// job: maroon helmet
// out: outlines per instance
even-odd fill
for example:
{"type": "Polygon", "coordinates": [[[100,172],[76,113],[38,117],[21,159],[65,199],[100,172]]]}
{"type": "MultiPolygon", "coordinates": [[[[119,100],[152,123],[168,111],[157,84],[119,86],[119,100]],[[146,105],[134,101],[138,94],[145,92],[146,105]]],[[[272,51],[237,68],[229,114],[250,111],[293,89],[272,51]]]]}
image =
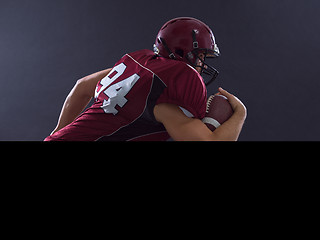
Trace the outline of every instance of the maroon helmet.
{"type": "Polygon", "coordinates": [[[218,76],[218,71],[214,68],[205,62],[207,57],[218,57],[220,53],[216,43],[215,38],[210,28],[204,23],[197,19],[189,17],[180,17],[171,20],[164,24],[158,33],[154,47],[154,52],[158,55],[163,57],[185,62],[196,68],[197,67],[201,67],[201,74],[204,73],[209,75],[212,77],[210,81],[205,84],[207,85],[213,81],[218,76]],[[201,65],[197,65],[199,61],[203,63],[201,65]],[[198,56],[203,53],[203,58],[198,56]]]}

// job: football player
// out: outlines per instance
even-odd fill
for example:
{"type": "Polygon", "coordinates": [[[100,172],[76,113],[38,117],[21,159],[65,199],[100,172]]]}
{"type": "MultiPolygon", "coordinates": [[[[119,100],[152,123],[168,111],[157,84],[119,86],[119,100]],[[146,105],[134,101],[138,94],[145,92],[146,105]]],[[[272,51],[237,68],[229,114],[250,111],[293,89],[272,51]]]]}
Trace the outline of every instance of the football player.
{"type": "Polygon", "coordinates": [[[220,53],[213,34],[210,28],[198,19],[187,17],[179,17],[171,20],[164,24],[157,35],[153,50],[142,50],[126,54],[111,68],[93,74],[78,80],[66,99],[64,104],[56,128],[44,141],[119,141],[168,140],[171,136],[172,140],[237,140],[246,117],[246,109],[242,102],[235,96],[220,88],[218,93],[227,97],[235,113],[231,117],[212,133],[201,120],[205,117],[207,96],[206,86],[216,78],[218,71],[207,63],[207,58],[213,58],[218,57],[220,53]],[[202,74],[210,75],[210,81],[205,84],[202,74]],[[92,98],[95,102],[80,115],[92,98]]]}

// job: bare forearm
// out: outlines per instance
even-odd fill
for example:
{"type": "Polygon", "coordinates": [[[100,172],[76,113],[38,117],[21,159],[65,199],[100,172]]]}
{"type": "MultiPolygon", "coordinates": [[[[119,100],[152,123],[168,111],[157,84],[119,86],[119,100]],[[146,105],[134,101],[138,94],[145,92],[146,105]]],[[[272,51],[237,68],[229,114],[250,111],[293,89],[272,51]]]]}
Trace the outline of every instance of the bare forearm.
{"type": "Polygon", "coordinates": [[[51,134],[51,135],[69,124],[83,111],[90,101],[94,96],[95,88],[98,82],[103,78],[110,72],[111,68],[92,74],[81,79],[77,81],[75,85],[67,97],[62,108],[59,118],[58,123],[56,127],[51,134]]]}
{"type": "Polygon", "coordinates": [[[77,90],[77,85],[75,85],[75,86],[69,94],[66,99],[62,108],[56,128],[55,128],[51,134],[51,135],[69,124],[83,111],[90,101],[92,97],[88,96],[80,96],[76,94],[77,90]]]}
{"type": "Polygon", "coordinates": [[[245,120],[246,116],[246,109],[242,102],[237,98],[223,89],[219,90],[228,96],[229,101],[233,108],[234,114],[225,122],[213,132],[199,119],[187,117],[179,107],[179,106],[173,104],[163,103],[159,104],[154,107],[154,115],[157,121],[163,124],[169,134],[174,140],[181,141],[236,141],[238,138],[245,120]]]}
{"type": "Polygon", "coordinates": [[[170,104],[162,103],[163,104],[156,105],[154,109],[154,114],[157,120],[162,123],[165,127],[167,131],[172,138],[177,141],[236,141],[238,138],[245,119],[246,114],[245,110],[237,111],[225,122],[213,132],[199,119],[194,118],[190,118],[185,115],[178,106],[170,104]]]}
{"type": "Polygon", "coordinates": [[[236,113],[234,114],[225,122],[212,133],[215,140],[226,141],[237,141],[238,138],[240,134],[246,117],[246,113],[244,112],[240,112],[242,113],[236,113]]]}

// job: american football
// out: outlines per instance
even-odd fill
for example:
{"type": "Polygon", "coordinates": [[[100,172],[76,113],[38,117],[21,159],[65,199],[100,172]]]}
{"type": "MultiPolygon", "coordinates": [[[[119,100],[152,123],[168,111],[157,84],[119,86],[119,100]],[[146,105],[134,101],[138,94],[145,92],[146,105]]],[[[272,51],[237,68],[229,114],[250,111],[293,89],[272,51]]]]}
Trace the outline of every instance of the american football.
{"type": "Polygon", "coordinates": [[[213,131],[230,118],[233,114],[233,110],[228,100],[225,96],[221,95],[212,95],[208,98],[207,102],[207,106],[206,113],[205,117],[202,120],[211,131],[213,131]]]}

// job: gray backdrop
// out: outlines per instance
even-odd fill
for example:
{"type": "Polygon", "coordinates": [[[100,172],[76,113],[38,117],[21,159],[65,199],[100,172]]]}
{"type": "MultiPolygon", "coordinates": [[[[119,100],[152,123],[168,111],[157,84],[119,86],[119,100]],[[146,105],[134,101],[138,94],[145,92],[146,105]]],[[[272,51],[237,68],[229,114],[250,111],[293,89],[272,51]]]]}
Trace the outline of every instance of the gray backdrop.
{"type": "Polygon", "coordinates": [[[112,66],[124,53],[146,48],[151,49],[159,28],[169,19],[180,16],[192,16],[206,22],[213,30],[222,55],[216,60],[214,65],[220,72],[219,78],[207,91],[211,95],[221,86],[238,96],[247,105],[248,117],[239,140],[320,140],[319,76],[320,72],[320,0],[221,0],[185,1],[163,0],[159,1],[141,0],[104,1],[100,0],[0,0],[0,140],[43,140],[55,126],[64,100],[78,78],[112,66]]]}

